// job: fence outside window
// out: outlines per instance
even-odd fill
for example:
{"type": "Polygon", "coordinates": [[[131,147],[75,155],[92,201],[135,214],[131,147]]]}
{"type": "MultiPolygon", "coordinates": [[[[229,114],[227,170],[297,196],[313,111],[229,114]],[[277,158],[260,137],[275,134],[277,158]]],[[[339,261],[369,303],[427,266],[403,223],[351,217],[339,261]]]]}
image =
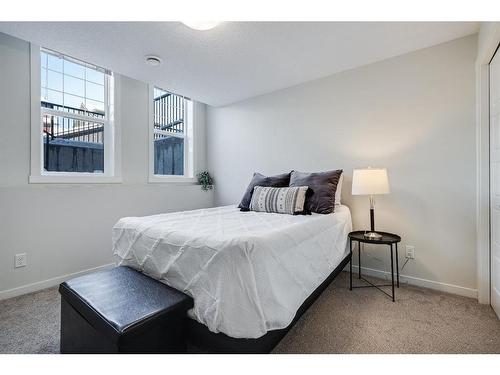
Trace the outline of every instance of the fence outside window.
{"type": "Polygon", "coordinates": [[[154,164],[154,175],[184,175],[185,155],[186,117],[187,98],[166,91],[161,89],[154,88],[153,95],[153,136],[154,148],[153,152],[154,164]]]}

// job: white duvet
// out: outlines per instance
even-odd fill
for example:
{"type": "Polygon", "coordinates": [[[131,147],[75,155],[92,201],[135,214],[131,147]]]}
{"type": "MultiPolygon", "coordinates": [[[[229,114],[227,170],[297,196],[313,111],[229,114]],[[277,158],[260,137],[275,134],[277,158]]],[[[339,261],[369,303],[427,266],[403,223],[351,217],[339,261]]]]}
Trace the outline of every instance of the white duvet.
{"type": "Polygon", "coordinates": [[[289,325],[301,304],[326,278],[338,265],[346,255],[347,237],[352,228],[350,210],[345,206],[336,206],[335,213],[327,215],[290,215],[255,212],[241,212],[234,206],[220,207],[142,217],[129,217],[120,219],[113,229],[113,250],[119,265],[127,265],[190,295],[194,298],[194,308],[189,311],[189,316],[204,324],[213,332],[222,332],[234,338],[258,338],[270,330],[283,328],[289,325]]]}

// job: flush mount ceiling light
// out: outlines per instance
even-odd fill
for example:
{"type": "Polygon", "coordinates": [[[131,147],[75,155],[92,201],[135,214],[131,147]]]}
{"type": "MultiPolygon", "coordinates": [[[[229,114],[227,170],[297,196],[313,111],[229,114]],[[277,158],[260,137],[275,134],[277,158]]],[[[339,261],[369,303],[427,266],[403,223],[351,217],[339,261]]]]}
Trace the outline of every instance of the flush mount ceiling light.
{"type": "Polygon", "coordinates": [[[153,66],[157,66],[161,65],[162,61],[163,60],[159,57],[155,55],[148,55],[146,56],[145,57],[145,61],[147,65],[153,66]]]}
{"type": "Polygon", "coordinates": [[[209,30],[216,27],[220,22],[214,21],[183,21],[182,23],[188,27],[195,30],[206,31],[204,30],[209,30]]]}

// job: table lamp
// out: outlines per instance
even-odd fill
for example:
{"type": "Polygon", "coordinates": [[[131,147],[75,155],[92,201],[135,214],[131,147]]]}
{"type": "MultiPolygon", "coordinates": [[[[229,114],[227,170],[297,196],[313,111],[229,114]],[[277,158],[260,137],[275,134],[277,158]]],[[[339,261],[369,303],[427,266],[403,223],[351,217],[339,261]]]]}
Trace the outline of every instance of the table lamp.
{"type": "Polygon", "coordinates": [[[375,231],[374,209],[375,203],[373,195],[384,194],[390,193],[387,171],[385,168],[373,168],[369,167],[365,169],[353,169],[352,190],[352,195],[370,195],[370,232],[365,233],[365,237],[372,239],[379,239],[383,236],[375,231]]]}

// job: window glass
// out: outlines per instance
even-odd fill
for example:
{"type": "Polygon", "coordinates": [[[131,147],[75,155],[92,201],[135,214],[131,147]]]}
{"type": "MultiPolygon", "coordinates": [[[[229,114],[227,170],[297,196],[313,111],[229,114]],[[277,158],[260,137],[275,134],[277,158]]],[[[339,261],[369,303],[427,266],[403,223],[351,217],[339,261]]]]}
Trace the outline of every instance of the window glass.
{"type": "Polygon", "coordinates": [[[72,62],[73,61],[64,60],[64,74],[67,75],[78,78],[85,79],[85,70],[86,70],[85,66],[72,62]]]}
{"type": "Polygon", "coordinates": [[[47,100],[48,102],[62,106],[63,104],[63,95],[61,92],[48,89],[47,90],[47,100]]]}
{"type": "Polygon", "coordinates": [[[154,142],[154,174],[159,175],[184,175],[184,139],[171,136],[160,135],[156,135],[154,142]]]}
{"type": "Polygon", "coordinates": [[[42,120],[44,137],[43,150],[44,157],[43,162],[44,170],[50,172],[69,172],[100,173],[104,173],[104,124],[96,122],[77,120],[60,116],[44,115],[42,120]]]}
{"type": "Polygon", "coordinates": [[[104,102],[104,90],[102,85],[100,85],[90,82],[86,81],[86,97],[90,99],[102,102],[104,102]]]}
{"type": "Polygon", "coordinates": [[[41,68],[45,68],[46,70],[47,66],[47,54],[43,52],[42,51],[40,56],[41,62],[41,68]]]}
{"type": "Polygon", "coordinates": [[[64,75],[64,92],[67,93],[78,96],[83,97],[85,97],[85,82],[84,80],[72,77],[73,76],[64,75]]]}
{"type": "Polygon", "coordinates": [[[92,82],[102,85],[104,85],[104,73],[96,70],[94,69],[86,68],[86,80],[92,82]]]}
{"type": "Polygon", "coordinates": [[[187,99],[183,97],[158,88],[153,88],[153,160],[154,162],[153,171],[155,175],[184,175],[185,157],[185,143],[186,103],[187,99]]]}
{"type": "Polygon", "coordinates": [[[41,86],[42,88],[46,88],[47,86],[47,69],[42,67],[41,69],[40,78],[41,86]]]}
{"type": "Polygon", "coordinates": [[[41,99],[43,154],[43,169],[48,172],[103,173],[105,168],[104,163],[104,143],[107,120],[106,113],[105,94],[108,89],[109,82],[106,78],[105,70],[63,55],[42,48],[40,55],[41,67],[41,99]]]}
{"type": "Polygon", "coordinates": [[[86,109],[85,104],[85,99],[86,98],[78,96],[64,93],[64,106],[69,108],[76,109],[84,110],[86,109]]]}
{"type": "Polygon", "coordinates": [[[48,69],[62,73],[63,71],[63,62],[61,58],[57,56],[55,56],[51,54],[47,54],[47,58],[48,60],[47,65],[48,69]]]}
{"type": "Polygon", "coordinates": [[[102,102],[86,99],[86,103],[85,105],[88,111],[92,112],[103,113],[104,115],[104,103],[102,102]]]}
{"type": "Polygon", "coordinates": [[[47,80],[47,88],[54,90],[61,91],[62,93],[63,89],[63,75],[60,73],[49,70],[48,69],[47,80]]]}

